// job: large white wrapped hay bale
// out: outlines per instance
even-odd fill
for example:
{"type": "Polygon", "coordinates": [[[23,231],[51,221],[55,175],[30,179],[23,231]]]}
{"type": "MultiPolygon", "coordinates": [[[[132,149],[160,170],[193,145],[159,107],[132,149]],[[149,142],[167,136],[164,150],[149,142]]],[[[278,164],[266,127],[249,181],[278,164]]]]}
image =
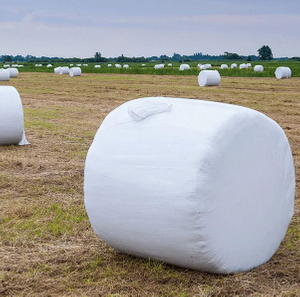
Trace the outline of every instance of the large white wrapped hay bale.
{"type": "Polygon", "coordinates": [[[164,68],[165,65],[163,64],[156,64],[155,66],[154,64],[154,69],[160,69],[164,68]]]}
{"type": "Polygon", "coordinates": [[[50,68],[54,66],[51,64],[47,64],[47,66],[45,67],[50,68]]]}
{"type": "Polygon", "coordinates": [[[10,77],[10,74],[8,70],[6,69],[0,69],[0,81],[9,81],[10,77]]]}
{"type": "Polygon", "coordinates": [[[71,69],[67,66],[62,66],[64,67],[61,67],[59,75],[60,74],[69,74],[69,69],[71,69]]]}
{"type": "Polygon", "coordinates": [[[237,68],[237,63],[232,63],[231,66],[232,70],[234,68],[237,68]]]}
{"type": "Polygon", "coordinates": [[[80,67],[71,67],[69,70],[69,75],[72,77],[77,76],[81,76],[81,74],[82,72],[80,67]]]}
{"type": "Polygon", "coordinates": [[[200,67],[203,65],[200,63],[198,63],[197,66],[200,70],[200,67]]]}
{"type": "Polygon", "coordinates": [[[245,63],[242,63],[239,65],[239,69],[243,69],[247,68],[247,65],[245,63]]]}
{"type": "Polygon", "coordinates": [[[292,74],[292,72],[290,68],[288,67],[280,66],[282,67],[277,67],[276,72],[275,70],[275,75],[277,79],[288,78],[290,78],[292,74]]]}
{"type": "Polygon", "coordinates": [[[143,63],[143,64],[140,65],[143,67],[145,67],[147,65],[143,63]]]}
{"type": "Polygon", "coordinates": [[[264,69],[263,65],[255,65],[254,67],[254,71],[257,72],[263,72],[264,70],[264,69]]]}
{"type": "Polygon", "coordinates": [[[94,65],[94,68],[101,68],[101,65],[94,65]]]}
{"type": "Polygon", "coordinates": [[[106,66],[111,67],[112,67],[112,64],[109,64],[106,66]]]}
{"type": "Polygon", "coordinates": [[[18,91],[14,87],[10,86],[0,86],[0,145],[6,145],[15,144],[22,145],[29,144],[25,136],[23,122],[23,109],[21,100],[18,91]]]}
{"type": "Polygon", "coordinates": [[[228,69],[228,65],[226,64],[221,64],[220,68],[223,69],[228,69]]]}
{"type": "Polygon", "coordinates": [[[19,73],[18,69],[13,67],[11,67],[9,68],[6,69],[9,71],[10,74],[10,77],[17,77],[19,73]]]}
{"type": "Polygon", "coordinates": [[[189,70],[190,69],[190,65],[188,64],[181,64],[179,68],[180,71],[189,70]]]}
{"type": "Polygon", "coordinates": [[[221,77],[218,71],[216,70],[201,70],[198,76],[198,80],[199,86],[217,86],[220,84],[221,78],[221,77]]]}
{"type": "Polygon", "coordinates": [[[250,63],[248,63],[246,64],[247,68],[252,67],[252,64],[250,63]]]}
{"type": "Polygon", "coordinates": [[[173,66],[172,63],[168,63],[167,66],[172,67],[173,66]]]}
{"type": "Polygon", "coordinates": [[[124,68],[129,68],[129,65],[128,64],[124,64],[123,67],[124,68]]]}
{"type": "Polygon", "coordinates": [[[54,69],[54,73],[57,74],[61,74],[61,70],[62,72],[61,68],[62,68],[60,65],[59,67],[55,67],[54,69]]]}
{"type": "Polygon", "coordinates": [[[199,100],[168,98],[142,98],[125,103],[114,110],[107,116],[100,127],[88,152],[85,166],[84,189],[86,209],[93,228],[97,235],[117,250],[133,255],[161,260],[179,266],[216,273],[229,273],[248,270],[268,261],[275,252],[284,237],[293,213],[295,179],[292,155],[288,141],[283,131],[276,122],[255,110],[233,105],[199,100]]]}
{"type": "Polygon", "coordinates": [[[119,64],[115,64],[116,69],[117,68],[121,68],[122,66],[119,64]]]}

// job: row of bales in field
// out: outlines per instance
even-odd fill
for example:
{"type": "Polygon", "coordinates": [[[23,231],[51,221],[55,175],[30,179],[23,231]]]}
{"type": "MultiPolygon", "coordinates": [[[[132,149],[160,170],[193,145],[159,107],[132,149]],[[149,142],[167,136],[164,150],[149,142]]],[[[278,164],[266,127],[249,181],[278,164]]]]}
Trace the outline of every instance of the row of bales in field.
{"type": "MultiPolygon", "coordinates": [[[[231,104],[183,98],[149,97],[129,101],[113,110],[104,120],[95,136],[86,158],[84,173],[84,202],[91,225],[98,236],[117,250],[148,259],[153,258],[186,268],[222,274],[247,271],[268,261],[274,254],[285,235],[293,214],[295,183],[295,175],[291,150],[284,132],[275,121],[255,110],[231,104]]],[[[0,86],[0,145],[14,144],[19,145],[28,144],[24,134],[22,104],[17,89],[9,86],[0,86]]],[[[200,68],[198,86],[216,86],[220,84],[221,78],[218,70],[200,68]]],[[[54,67],[54,73],[81,76],[81,67],[54,67]]],[[[286,69],[276,69],[278,76],[287,76],[292,74],[286,69]]],[[[182,71],[188,69],[187,64],[182,64],[182,71]]]]}
{"type": "Polygon", "coordinates": [[[9,81],[11,77],[12,78],[17,77],[19,74],[19,72],[17,68],[13,67],[11,67],[4,69],[0,69],[0,81],[9,81]]]}

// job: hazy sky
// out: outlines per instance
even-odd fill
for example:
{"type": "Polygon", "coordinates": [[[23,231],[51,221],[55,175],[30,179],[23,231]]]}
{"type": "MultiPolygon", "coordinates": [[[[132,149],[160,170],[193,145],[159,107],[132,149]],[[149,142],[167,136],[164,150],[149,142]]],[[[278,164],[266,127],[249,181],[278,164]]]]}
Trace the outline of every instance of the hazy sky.
{"type": "Polygon", "coordinates": [[[226,51],[235,52],[242,55],[257,54],[257,49],[264,45],[269,45],[275,57],[291,56],[300,56],[300,0],[294,0],[183,0],[111,0],[107,1],[97,0],[11,0],[7,1],[1,0],[0,11],[0,54],[23,55],[73,57],[92,57],[96,51],[101,52],[102,56],[109,57],[118,56],[122,54],[129,56],[173,55],[174,52],[188,55],[198,52],[205,54],[222,54],[226,51]]]}

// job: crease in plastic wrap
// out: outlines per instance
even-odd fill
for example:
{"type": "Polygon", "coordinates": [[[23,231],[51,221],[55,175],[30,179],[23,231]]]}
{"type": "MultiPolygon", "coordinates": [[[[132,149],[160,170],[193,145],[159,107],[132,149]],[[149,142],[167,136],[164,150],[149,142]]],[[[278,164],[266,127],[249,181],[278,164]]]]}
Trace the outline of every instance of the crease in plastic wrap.
{"type": "Polygon", "coordinates": [[[0,86],[0,145],[14,145],[12,144],[21,145],[25,145],[29,144],[25,136],[23,114],[23,109],[21,99],[18,92],[14,87],[10,86],[0,86]]]}
{"type": "Polygon", "coordinates": [[[284,132],[276,122],[259,112],[243,107],[227,104],[191,99],[154,97],[132,100],[120,106],[107,115],[95,136],[86,158],[84,182],[85,207],[95,233],[103,240],[119,251],[144,258],[152,258],[182,267],[215,273],[225,274],[249,270],[268,261],[276,251],[285,235],[293,214],[295,183],[295,175],[292,155],[288,140],[284,132]],[[132,111],[139,116],[136,122],[131,116],[132,111]]]}

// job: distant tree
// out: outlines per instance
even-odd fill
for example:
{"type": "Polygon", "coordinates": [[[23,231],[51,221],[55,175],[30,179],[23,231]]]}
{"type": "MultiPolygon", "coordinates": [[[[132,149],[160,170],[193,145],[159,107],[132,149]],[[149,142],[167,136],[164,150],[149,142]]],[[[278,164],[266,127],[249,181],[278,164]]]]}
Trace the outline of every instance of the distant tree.
{"type": "Polygon", "coordinates": [[[242,59],[242,57],[236,53],[224,52],[224,59],[233,60],[237,60],[242,59]]]}
{"type": "Polygon", "coordinates": [[[249,55],[248,54],[247,60],[248,62],[252,61],[252,57],[249,55]]]}
{"type": "Polygon", "coordinates": [[[100,52],[96,52],[94,55],[95,62],[101,62],[102,59],[101,54],[100,52]]]}
{"type": "Polygon", "coordinates": [[[6,62],[12,62],[12,56],[6,55],[3,56],[3,61],[6,62]]]}
{"type": "Polygon", "coordinates": [[[269,60],[273,59],[273,56],[271,48],[267,45],[263,45],[259,50],[258,48],[258,55],[260,60],[269,60]]]}

